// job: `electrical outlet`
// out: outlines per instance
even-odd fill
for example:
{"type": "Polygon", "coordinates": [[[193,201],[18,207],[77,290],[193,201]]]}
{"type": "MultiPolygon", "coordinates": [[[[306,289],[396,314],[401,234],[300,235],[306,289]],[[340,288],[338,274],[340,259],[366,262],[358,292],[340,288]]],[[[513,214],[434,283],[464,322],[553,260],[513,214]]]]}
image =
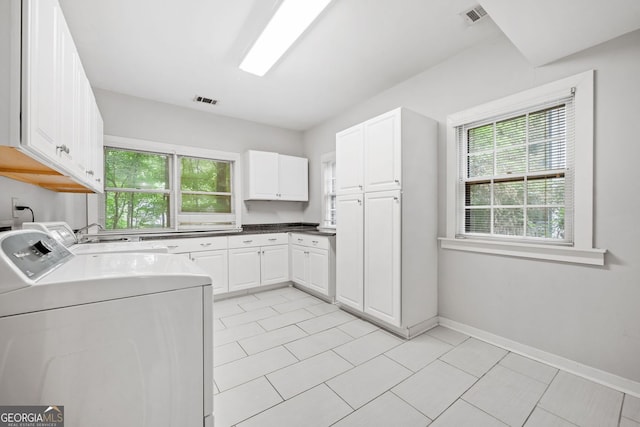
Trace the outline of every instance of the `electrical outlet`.
{"type": "Polygon", "coordinates": [[[18,218],[19,216],[19,212],[16,208],[16,206],[20,206],[21,205],[19,199],[15,197],[12,197],[11,200],[12,210],[12,214],[13,218],[18,218]]]}

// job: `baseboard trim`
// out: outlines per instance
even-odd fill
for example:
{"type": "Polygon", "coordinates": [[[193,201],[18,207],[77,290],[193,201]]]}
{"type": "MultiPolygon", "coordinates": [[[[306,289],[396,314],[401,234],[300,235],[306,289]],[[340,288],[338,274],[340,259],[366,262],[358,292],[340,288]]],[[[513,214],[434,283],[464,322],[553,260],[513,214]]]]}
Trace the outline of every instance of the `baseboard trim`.
{"type": "Polygon", "coordinates": [[[485,331],[444,317],[439,317],[439,324],[446,327],[471,336],[503,348],[510,351],[568,372],[600,384],[640,398],[640,382],[633,381],[599,369],[529,346],[485,331]]]}

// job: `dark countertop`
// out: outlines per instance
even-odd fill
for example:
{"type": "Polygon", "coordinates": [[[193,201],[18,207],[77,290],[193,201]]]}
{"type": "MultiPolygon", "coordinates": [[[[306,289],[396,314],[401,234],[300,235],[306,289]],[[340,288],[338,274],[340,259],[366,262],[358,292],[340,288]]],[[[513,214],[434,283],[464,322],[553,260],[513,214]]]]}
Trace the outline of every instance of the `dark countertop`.
{"type": "Polygon", "coordinates": [[[276,223],[274,224],[247,224],[243,225],[241,230],[233,231],[186,231],[170,232],[150,233],[146,234],[108,233],[88,236],[104,242],[108,241],[131,240],[139,240],[144,241],[183,238],[229,236],[253,234],[282,233],[287,233],[292,232],[323,236],[335,236],[336,232],[323,232],[317,230],[318,224],[310,223],[276,223]]]}

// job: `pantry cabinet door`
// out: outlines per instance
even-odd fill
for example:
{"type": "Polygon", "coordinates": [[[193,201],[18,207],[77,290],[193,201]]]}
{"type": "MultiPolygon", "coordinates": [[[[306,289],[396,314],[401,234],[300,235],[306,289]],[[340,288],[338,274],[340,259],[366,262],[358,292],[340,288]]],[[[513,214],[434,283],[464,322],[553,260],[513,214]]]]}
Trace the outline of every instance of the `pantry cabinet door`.
{"type": "Polygon", "coordinates": [[[338,302],[358,310],[363,310],[363,264],[364,260],[363,245],[363,227],[364,223],[363,196],[358,194],[337,196],[337,215],[338,219],[336,241],[336,297],[338,302]]]}
{"type": "Polygon", "coordinates": [[[384,191],[386,192],[367,193],[365,197],[364,268],[364,311],[369,314],[395,326],[400,326],[401,320],[401,209],[401,191],[384,191]]]}
{"type": "Polygon", "coordinates": [[[364,133],[364,129],[361,124],[338,133],[336,137],[336,188],[337,194],[349,194],[363,192],[364,133]]]}
{"type": "Polygon", "coordinates": [[[401,189],[401,123],[400,110],[394,110],[365,122],[364,127],[364,184],[366,192],[401,189]]]}

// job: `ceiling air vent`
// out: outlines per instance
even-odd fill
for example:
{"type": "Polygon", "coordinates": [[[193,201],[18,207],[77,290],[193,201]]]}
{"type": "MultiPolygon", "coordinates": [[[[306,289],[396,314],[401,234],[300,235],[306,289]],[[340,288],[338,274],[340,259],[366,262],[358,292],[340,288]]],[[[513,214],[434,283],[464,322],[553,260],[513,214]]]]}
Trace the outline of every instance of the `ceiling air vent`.
{"type": "Polygon", "coordinates": [[[473,24],[475,23],[486,16],[487,16],[487,13],[482,6],[478,5],[465,12],[464,13],[466,19],[469,24],[473,24]]]}
{"type": "Polygon", "coordinates": [[[200,96],[196,96],[194,99],[194,102],[204,103],[205,104],[216,105],[218,102],[219,101],[211,98],[209,98],[200,96]]]}

